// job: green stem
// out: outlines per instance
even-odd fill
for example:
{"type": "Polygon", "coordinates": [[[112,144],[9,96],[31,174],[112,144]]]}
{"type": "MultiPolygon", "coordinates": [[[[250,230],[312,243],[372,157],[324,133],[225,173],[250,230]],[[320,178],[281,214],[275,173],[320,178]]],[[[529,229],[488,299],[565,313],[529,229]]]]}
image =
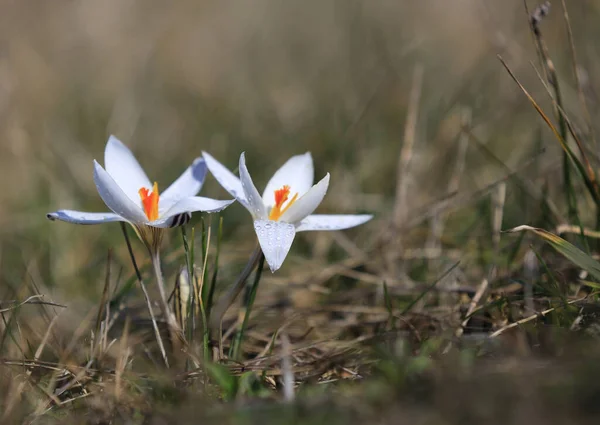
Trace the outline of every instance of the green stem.
{"type": "Polygon", "coordinates": [[[216,333],[220,327],[223,316],[235,300],[243,288],[246,281],[254,269],[261,259],[264,261],[264,255],[259,245],[258,245],[249,260],[244,269],[228,293],[223,296],[218,302],[210,319],[210,327],[216,333]]]}
{"type": "Polygon", "coordinates": [[[252,309],[256,295],[264,264],[265,259],[264,255],[260,255],[257,268],[255,274],[254,281],[250,290],[248,298],[246,302],[246,307],[243,321],[241,327],[239,331],[236,335],[233,346],[232,357],[234,359],[238,359],[239,353],[243,338],[252,309]]]}

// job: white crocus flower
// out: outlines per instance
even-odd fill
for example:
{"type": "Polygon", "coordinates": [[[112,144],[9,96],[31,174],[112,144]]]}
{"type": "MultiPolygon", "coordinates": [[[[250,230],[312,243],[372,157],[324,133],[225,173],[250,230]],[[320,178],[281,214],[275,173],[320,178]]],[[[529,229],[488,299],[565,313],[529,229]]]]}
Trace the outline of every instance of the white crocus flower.
{"type": "Polygon", "coordinates": [[[144,243],[151,249],[157,249],[163,234],[162,229],[183,225],[190,220],[192,212],[200,211],[209,212],[217,212],[231,204],[234,200],[225,201],[195,196],[202,187],[207,171],[204,159],[198,157],[181,176],[159,196],[157,183],[152,184],[142,168],[130,150],[114,136],[110,136],[105,149],[105,169],[94,159],[94,180],[99,194],[106,205],[112,212],[84,212],[69,210],[61,210],[47,214],[49,220],[58,220],[76,224],[88,225],[120,221],[130,223],[144,243]]]}
{"type": "Polygon", "coordinates": [[[241,154],[239,162],[239,178],[206,152],[203,152],[207,167],[219,183],[247,209],[253,217],[255,230],[262,250],[272,272],[279,269],[287,255],[297,232],[319,230],[338,230],[350,228],[364,223],[371,219],[373,215],[318,215],[312,214],[322,201],[327,190],[330,177],[329,173],[314,186],[314,172],[312,156],[309,152],[292,157],[271,177],[261,197],[256,188],[246,167],[244,153],[241,154]]]}

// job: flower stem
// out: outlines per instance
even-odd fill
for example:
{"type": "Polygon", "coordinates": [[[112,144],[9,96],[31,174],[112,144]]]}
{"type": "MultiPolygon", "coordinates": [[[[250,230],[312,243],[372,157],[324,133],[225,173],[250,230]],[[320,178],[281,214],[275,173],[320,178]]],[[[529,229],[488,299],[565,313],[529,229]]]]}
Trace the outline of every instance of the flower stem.
{"type": "Polygon", "coordinates": [[[171,324],[175,324],[175,328],[179,328],[178,327],[175,322],[175,318],[172,314],[168,304],[165,288],[164,280],[161,267],[160,257],[160,253],[157,249],[154,253],[151,253],[153,267],[161,300],[162,308],[167,322],[171,327],[171,324]]]}
{"type": "Polygon", "coordinates": [[[169,368],[168,358],[167,360],[166,352],[157,324],[154,314],[149,296],[144,283],[142,279],[141,273],[138,267],[127,231],[125,223],[121,222],[121,228],[125,238],[126,243],[131,260],[134,267],[137,278],[141,288],[144,294],[153,326],[158,345],[162,356],[164,361],[167,368],[169,368]]]}
{"type": "Polygon", "coordinates": [[[160,252],[157,248],[156,250],[150,250],[150,254],[159,292],[163,315],[167,323],[172,345],[175,352],[181,343],[185,343],[185,339],[174,315],[169,306],[166,294],[164,280],[161,268],[160,252]]]}

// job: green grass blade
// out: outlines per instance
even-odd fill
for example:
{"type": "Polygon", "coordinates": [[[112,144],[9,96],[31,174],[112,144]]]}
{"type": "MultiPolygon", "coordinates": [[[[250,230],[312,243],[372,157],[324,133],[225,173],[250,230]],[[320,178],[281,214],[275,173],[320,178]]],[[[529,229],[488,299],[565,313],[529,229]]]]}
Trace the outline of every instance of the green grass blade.
{"type": "Polygon", "coordinates": [[[600,262],[596,261],[589,255],[567,241],[552,233],[545,230],[525,225],[522,225],[507,231],[507,233],[516,233],[526,231],[532,232],[543,239],[551,245],[555,250],[575,264],[589,273],[600,282],[600,262]]]}
{"type": "Polygon", "coordinates": [[[219,217],[218,231],[217,235],[216,250],[214,262],[213,273],[207,292],[207,296],[205,302],[205,308],[207,317],[210,321],[210,315],[214,299],[214,294],[218,275],[219,267],[219,258],[220,254],[223,231],[223,218],[219,217]]]}
{"type": "Polygon", "coordinates": [[[444,278],[452,272],[460,263],[460,261],[455,263],[428,287],[415,298],[401,313],[401,315],[404,315],[410,311],[414,306],[418,302],[440,282],[444,278]]]}

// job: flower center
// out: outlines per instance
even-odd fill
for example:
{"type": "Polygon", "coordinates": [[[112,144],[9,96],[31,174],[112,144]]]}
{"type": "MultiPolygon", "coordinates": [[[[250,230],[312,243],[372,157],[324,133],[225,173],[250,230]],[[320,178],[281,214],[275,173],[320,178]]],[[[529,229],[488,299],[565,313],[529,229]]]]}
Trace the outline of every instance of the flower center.
{"type": "Polygon", "coordinates": [[[279,220],[280,216],[298,199],[298,193],[295,194],[289,202],[287,202],[287,205],[283,206],[288,200],[290,193],[290,188],[288,185],[284,185],[281,189],[275,190],[274,194],[275,198],[275,204],[272,208],[269,214],[269,219],[275,221],[279,220]]]}
{"type": "Polygon", "coordinates": [[[158,186],[156,181],[153,186],[153,190],[149,194],[149,190],[145,188],[140,188],[138,192],[142,202],[145,214],[150,221],[158,220],[159,214],[158,209],[159,195],[158,186]]]}

